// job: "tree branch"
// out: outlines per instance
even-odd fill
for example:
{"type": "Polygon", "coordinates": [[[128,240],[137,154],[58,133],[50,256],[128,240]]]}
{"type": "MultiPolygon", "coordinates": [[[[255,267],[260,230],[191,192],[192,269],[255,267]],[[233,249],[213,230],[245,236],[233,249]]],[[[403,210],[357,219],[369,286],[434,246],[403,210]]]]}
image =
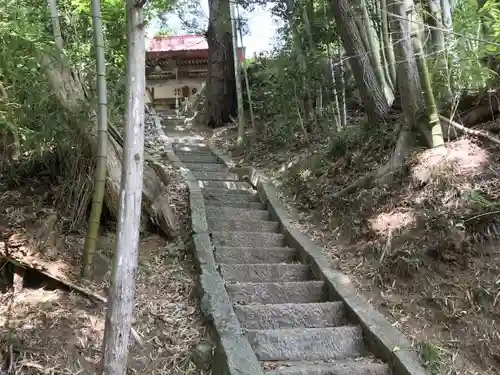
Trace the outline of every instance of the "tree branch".
{"type": "Polygon", "coordinates": [[[439,115],[439,119],[444,122],[448,125],[460,130],[466,134],[472,135],[485,138],[496,144],[500,144],[500,139],[499,139],[495,137],[491,134],[489,132],[485,131],[470,129],[456,122],[441,115],[439,115]]]}

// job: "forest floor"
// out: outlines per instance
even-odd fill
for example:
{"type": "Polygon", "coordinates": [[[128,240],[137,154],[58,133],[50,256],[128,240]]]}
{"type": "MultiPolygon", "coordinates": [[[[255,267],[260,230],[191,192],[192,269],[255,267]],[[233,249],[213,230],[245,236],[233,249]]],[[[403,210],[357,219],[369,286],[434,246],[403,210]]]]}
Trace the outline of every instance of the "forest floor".
{"type": "MultiPolygon", "coordinates": [[[[0,295],[0,373],[17,374],[98,374],[105,317],[105,305],[98,296],[106,296],[111,274],[111,261],[115,247],[114,223],[106,222],[99,237],[94,271],[90,280],[82,281],[79,276],[85,230],[68,230],[67,218],[61,216],[56,222],[51,219],[56,216],[54,186],[50,177],[24,179],[14,186],[6,179],[0,177],[0,230],[9,245],[8,256],[25,266],[24,287],[17,291],[11,286],[12,280],[5,280],[0,295]],[[83,294],[70,286],[84,289],[83,294]]],[[[210,336],[202,320],[196,293],[196,273],[187,241],[188,235],[170,243],[150,228],[142,229],[133,327],[144,343],[142,347],[131,337],[132,345],[129,360],[129,374],[174,374],[201,375],[208,374],[195,366],[196,347],[210,336]]],[[[187,188],[177,170],[167,167],[173,183],[169,191],[172,202],[188,234],[188,213],[187,188]]],[[[7,276],[14,266],[5,262],[0,265],[3,276],[7,276]]],[[[4,242],[0,240],[0,253],[6,251],[4,242]]]]}
{"type": "MultiPolygon", "coordinates": [[[[390,130],[367,137],[355,128],[313,139],[307,147],[291,141],[286,147],[270,144],[269,140],[252,132],[247,133],[247,147],[238,164],[256,166],[272,178],[284,200],[296,213],[296,225],[324,248],[334,266],[347,274],[379,310],[419,348],[423,362],[432,375],[485,375],[500,374],[500,246],[500,147],[471,138],[460,138],[448,144],[448,156],[437,165],[433,165],[428,151],[415,152],[390,182],[362,189],[344,198],[332,198],[333,194],[384,163],[393,147],[394,139],[390,130]]],[[[235,127],[219,129],[214,136],[217,147],[229,149],[236,139],[235,127]]]]}

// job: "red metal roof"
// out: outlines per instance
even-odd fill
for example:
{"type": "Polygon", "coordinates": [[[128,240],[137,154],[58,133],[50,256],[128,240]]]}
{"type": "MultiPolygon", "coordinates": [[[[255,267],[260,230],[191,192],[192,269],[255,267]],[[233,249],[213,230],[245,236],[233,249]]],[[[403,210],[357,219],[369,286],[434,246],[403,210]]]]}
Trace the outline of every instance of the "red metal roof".
{"type": "Polygon", "coordinates": [[[153,38],[148,41],[147,52],[171,52],[175,51],[196,50],[204,50],[208,49],[208,44],[206,40],[203,36],[195,35],[184,35],[180,36],[175,36],[159,37],[153,38]]]}
{"type": "MultiPolygon", "coordinates": [[[[154,37],[148,41],[147,48],[148,56],[182,56],[190,58],[208,58],[208,42],[203,36],[195,35],[183,35],[180,36],[154,37]]],[[[241,63],[245,60],[245,47],[238,47],[238,56],[241,63]]]]}

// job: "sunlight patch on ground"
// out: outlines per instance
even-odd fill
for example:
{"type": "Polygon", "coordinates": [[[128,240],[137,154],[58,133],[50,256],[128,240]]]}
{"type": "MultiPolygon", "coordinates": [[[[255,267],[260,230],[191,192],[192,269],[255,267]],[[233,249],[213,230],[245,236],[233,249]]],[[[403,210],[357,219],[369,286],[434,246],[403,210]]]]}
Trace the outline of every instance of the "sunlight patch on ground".
{"type": "Polygon", "coordinates": [[[369,220],[370,226],[373,231],[380,235],[385,235],[396,231],[400,231],[404,228],[409,226],[415,223],[416,218],[414,212],[409,210],[410,211],[400,211],[384,212],[379,214],[373,218],[369,220]]]}
{"type": "Polygon", "coordinates": [[[307,180],[312,174],[312,172],[308,169],[304,169],[300,172],[300,176],[303,180],[307,180]]]}
{"type": "Polygon", "coordinates": [[[412,177],[416,180],[426,183],[432,178],[437,176],[439,180],[444,177],[455,176],[471,177],[480,174],[486,166],[491,155],[488,151],[478,145],[470,139],[464,138],[447,144],[445,156],[437,153],[436,149],[429,149],[422,152],[417,156],[415,164],[412,168],[412,177]]]}
{"type": "Polygon", "coordinates": [[[454,142],[448,144],[447,150],[448,152],[447,159],[458,167],[457,171],[461,174],[466,174],[472,172],[478,173],[480,169],[484,167],[488,162],[490,155],[488,151],[480,147],[470,139],[461,139],[461,140],[454,142]]]}

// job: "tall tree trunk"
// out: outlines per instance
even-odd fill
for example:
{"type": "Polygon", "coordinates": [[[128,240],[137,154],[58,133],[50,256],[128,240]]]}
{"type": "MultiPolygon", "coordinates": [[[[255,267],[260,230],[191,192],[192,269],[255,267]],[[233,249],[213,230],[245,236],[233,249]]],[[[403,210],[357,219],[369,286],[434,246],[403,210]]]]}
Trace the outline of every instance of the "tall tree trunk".
{"type": "Polygon", "coordinates": [[[442,21],[445,35],[445,47],[446,45],[445,57],[447,65],[447,68],[450,73],[449,83],[450,87],[453,86],[453,77],[451,74],[453,64],[452,59],[453,59],[453,55],[449,53],[449,46],[453,44],[454,39],[453,28],[453,21],[452,16],[455,3],[453,0],[441,0],[442,17],[442,21]]]}
{"type": "Polygon", "coordinates": [[[101,18],[100,0],[92,0],[92,15],[96,56],[96,64],[98,100],[98,120],[97,131],[98,145],[96,153],[97,161],[95,172],[93,196],[91,210],[88,222],[87,234],[84,246],[83,255],[82,276],[87,277],[90,273],[94,255],[96,248],[96,241],[100,225],[105,190],[106,174],[107,144],[108,135],[107,132],[107,124],[108,120],[107,111],[107,98],[106,75],[103,30],[101,18]]]}
{"type": "Polygon", "coordinates": [[[384,120],[388,115],[392,102],[387,100],[386,96],[383,89],[377,81],[375,72],[368,56],[369,51],[366,50],[360,36],[360,32],[356,24],[355,19],[359,16],[348,0],[334,0],[331,4],[338,32],[340,35],[351,67],[370,123],[375,124],[380,120],[384,120]]]}
{"type": "MultiPolygon", "coordinates": [[[[392,32],[394,39],[399,41],[394,47],[396,62],[397,79],[405,121],[402,127],[402,132],[407,133],[420,127],[417,121],[418,115],[424,107],[423,99],[421,93],[420,79],[415,62],[413,50],[410,37],[411,33],[411,20],[406,18],[410,15],[413,4],[413,0],[397,0],[391,2],[388,7],[388,11],[396,16],[389,16],[392,32]]],[[[421,129],[426,132],[425,137],[430,142],[431,138],[426,129],[421,129]]]]}
{"type": "Polygon", "coordinates": [[[144,155],[144,128],[145,62],[145,42],[144,15],[142,7],[134,0],[127,0],[127,32],[128,36],[127,77],[127,101],[125,113],[125,127],[123,168],[121,178],[120,202],[116,250],[107,310],[103,347],[103,375],[125,375],[127,369],[129,338],[133,316],[135,285],[135,277],[138,261],[139,231],[141,215],[141,209],[144,155]]]}
{"type": "Polygon", "coordinates": [[[433,139],[432,131],[427,116],[421,117],[423,113],[427,114],[434,109],[423,110],[427,107],[426,99],[423,94],[424,90],[429,100],[432,91],[429,92],[427,86],[422,87],[422,82],[425,86],[430,82],[426,78],[421,76],[420,73],[425,74],[422,65],[417,64],[416,57],[422,62],[421,55],[422,51],[419,47],[418,42],[414,38],[421,36],[413,31],[413,25],[415,21],[413,0],[398,0],[392,2],[389,8],[389,12],[395,14],[391,18],[392,29],[395,39],[401,41],[395,45],[396,58],[398,62],[397,67],[398,81],[404,115],[408,131],[419,130],[425,138],[429,147],[433,147],[436,143],[436,139],[433,139]]]}
{"type": "Polygon", "coordinates": [[[383,46],[387,63],[387,67],[389,72],[390,79],[394,88],[397,86],[396,69],[395,56],[393,47],[392,42],[392,38],[389,32],[389,27],[387,9],[387,0],[380,0],[381,25],[382,31],[382,36],[383,46]]]}
{"type": "Polygon", "coordinates": [[[237,97],[238,119],[238,133],[236,143],[236,147],[241,150],[244,144],[245,128],[245,123],[243,103],[243,97],[241,80],[239,59],[238,52],[238,39],[236,23],[237,22],[236,17],[235,6],[232,2],[230,5],[230,12],[232,31],[232,41],[234,64],[235,80],[235,84],[237,97]]]}
{"type": "Polygon", "coordinates": [[[236,117],[235,94],[235,80],[234,63],[231,32],[231,21],[229,0],[209,0],[209,21],[207,33],[207,37],[209,49],[209,63],[208,68],[206,113],[207,117],[207,124],[214,128],[230,122],[232,117],[236,117]]]}
{"type": "Polygon", "coordinates": [[[360,9],[362,16],[362,23],[367,36],[368,48],[370,59],[376,79],[383,91],[387,102],[393,103],[394,95],[393,91],[386,80],[384,74],[384,70],[382,64],[379,45],[373,25],[369,15],[367,5],[365,0],[361,0],[360,5],[360,9]]]}
{"type": "MultiPolygon", "coordinates": [[[[309,78],[307,67],[307,62],[301,37],[301,35],[297,28],[296,13],[301,10],[297,8],[297,5],[302,5],[302,1],[295,4],[293,0],[287,0],[286,3],[292,37],[292,56],[296,59],[298,70],[302,79],[302,83],[301,98],[303,102],[304,113],[304,117],[309,118],[315,115],[313,112],[314,108],[312,98],[310,92],[310,88],[308,84],[309,78]]],[[[295,88],[295,95],[297,98],[297,88],[295,88]]],[[[307,126],[311,125],[308,121],[307,126]]]]}
{"type": "Polygon", "coordinates": [[[443,31],[444,28],[442,18],[441,0],[428,0],[427,6],[429,14],[426,21],[432,27],[430,31],[432,42],[432,46],[431,51],[435,54],[436,66],[435,71],[437,71],[437,79],[436,90],[439,94],[441,100],[448,102],[451,100],[453,95],[449,83],[449,75],[447,59],[445,35],[443,31]]]}
{"type": "Polygon", "coordinates": [[[413,6],[413,0],[395,0],[390,3],[388,7],[388,11],[396,16],[390,16],[391,26],[391,30],[395,40],[399,41],[394,48],[396,60],[397,74],[397,80],[404,114],[410,129],[416,125],[415,119],[423,105],[419,75],[415,62],[413,50],[411,43],[411,20],[407,20],[407,15],[412,13],[410,10],[413,6]]]}

